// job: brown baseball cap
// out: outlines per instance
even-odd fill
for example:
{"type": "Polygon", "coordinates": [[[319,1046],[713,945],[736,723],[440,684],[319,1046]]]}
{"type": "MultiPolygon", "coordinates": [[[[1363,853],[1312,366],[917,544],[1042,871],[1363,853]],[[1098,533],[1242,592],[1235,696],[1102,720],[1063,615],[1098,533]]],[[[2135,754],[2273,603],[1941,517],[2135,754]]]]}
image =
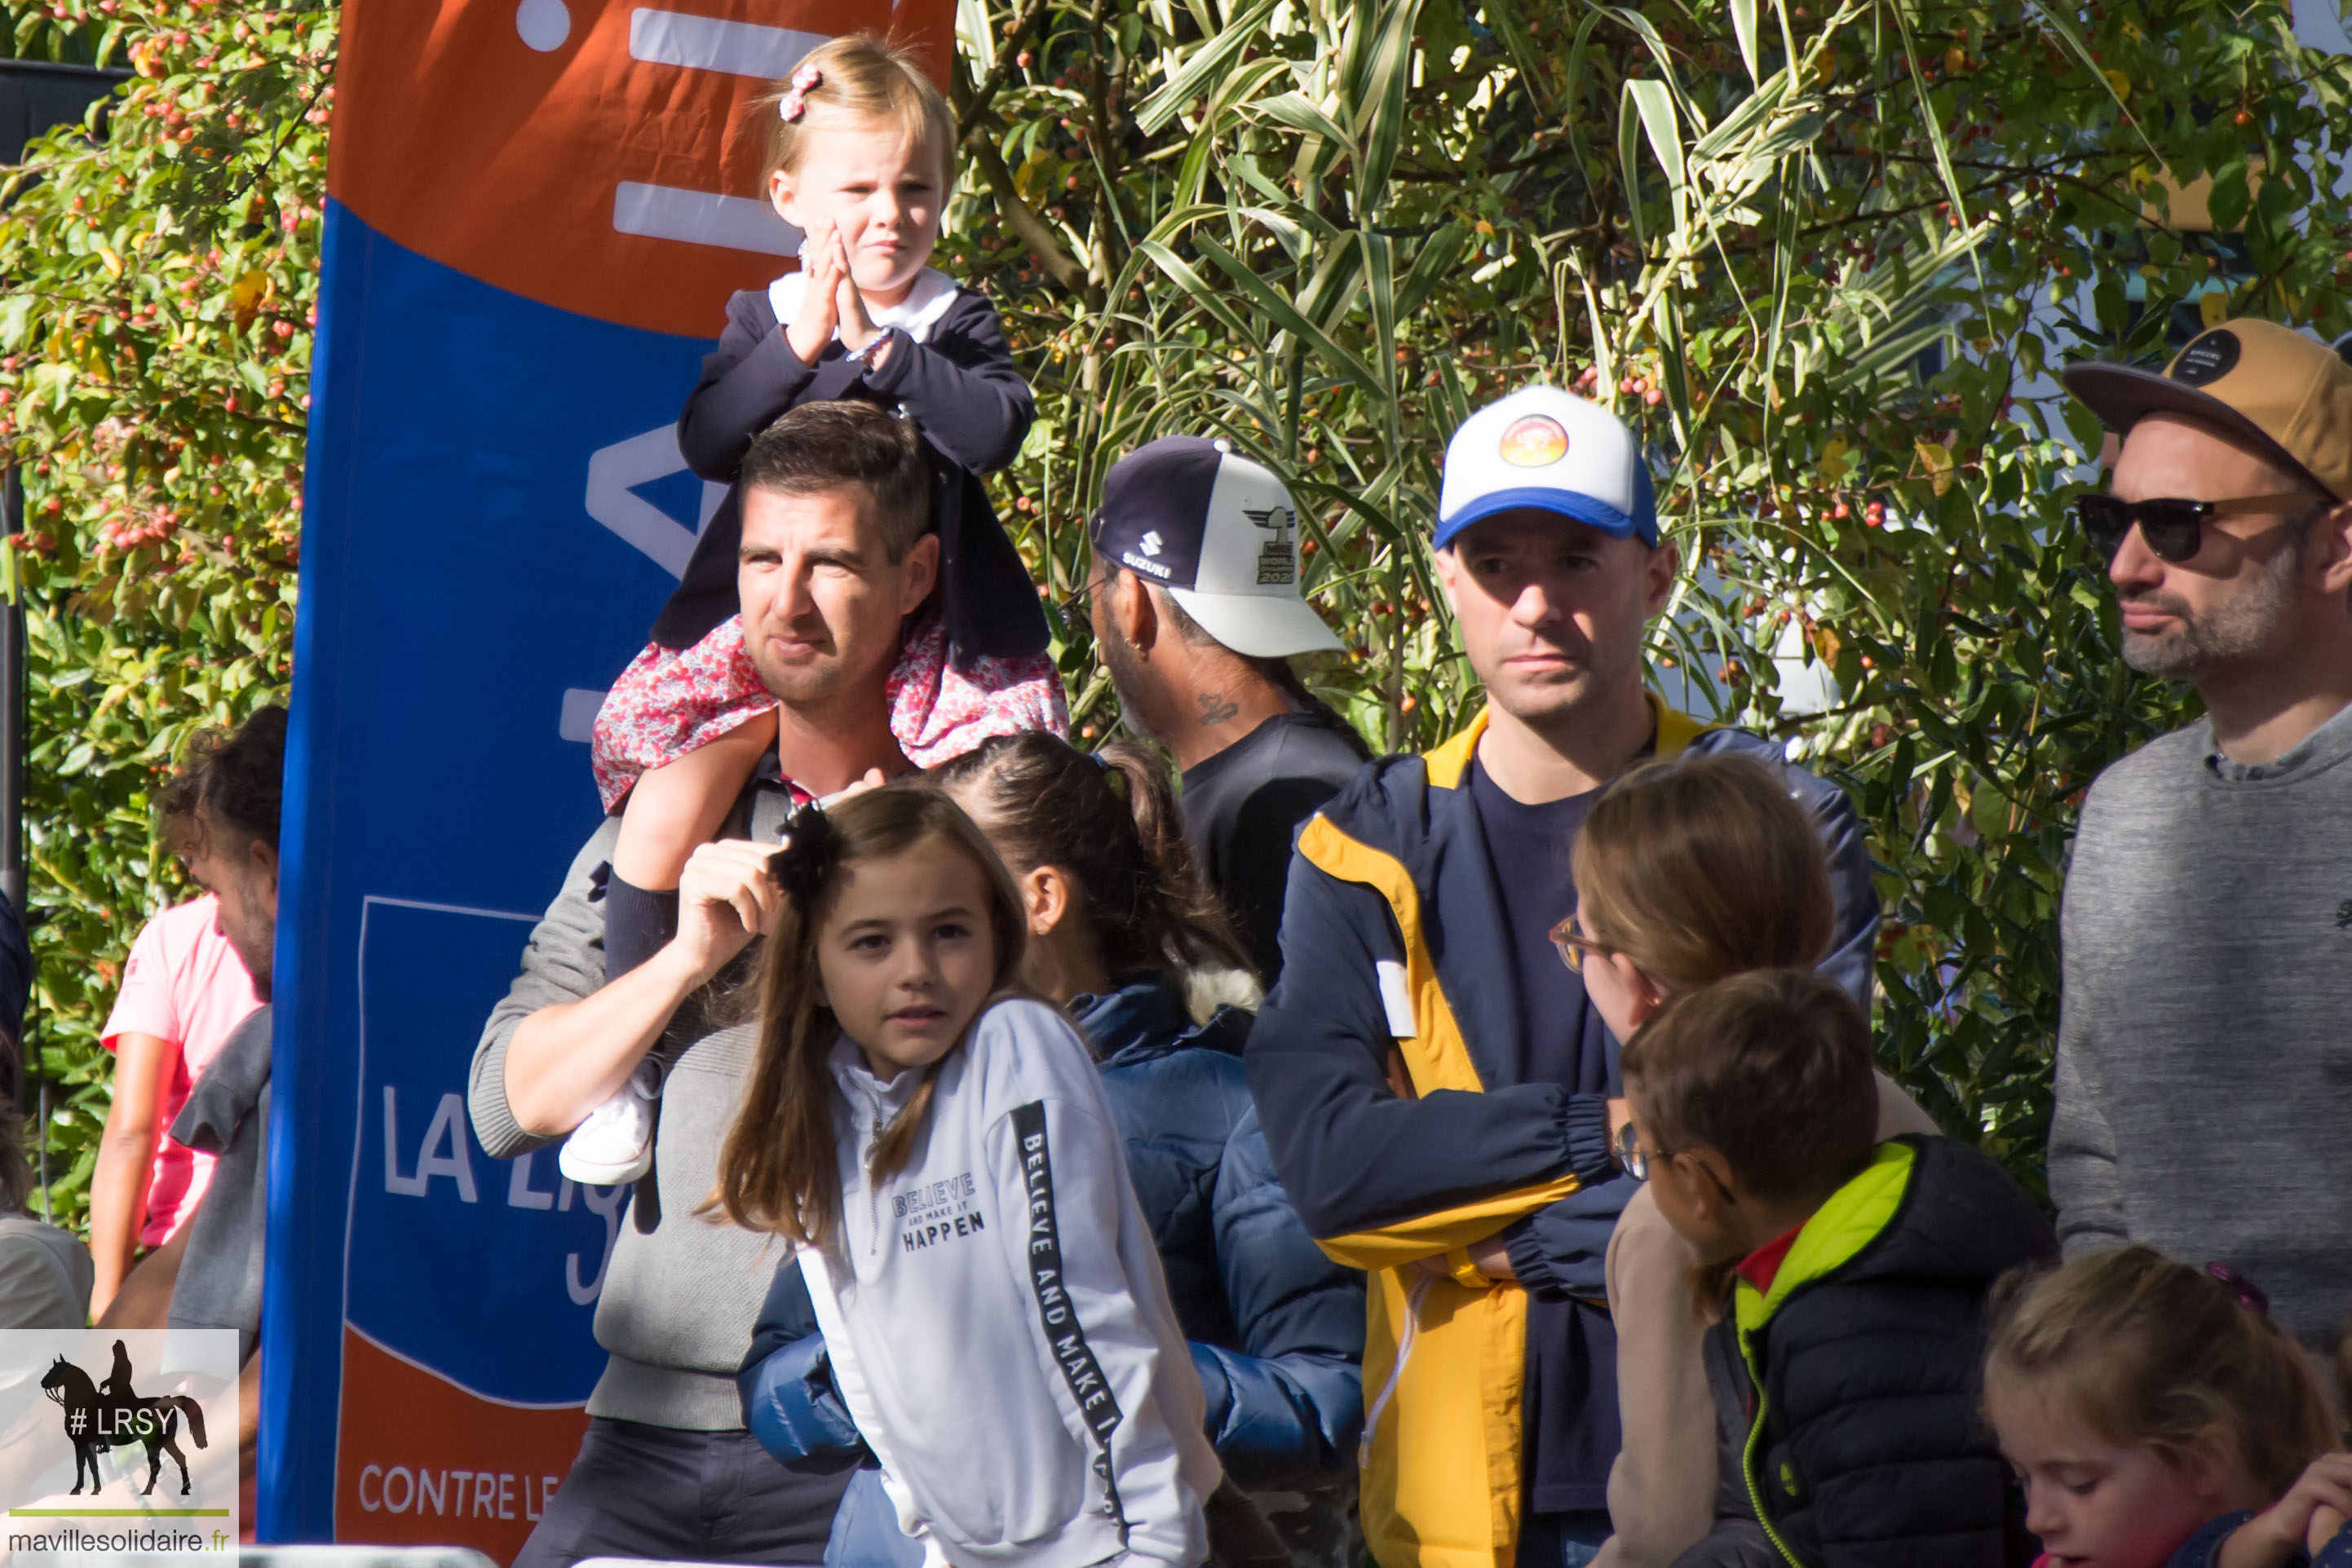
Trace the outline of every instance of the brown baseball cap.
{"type": "Polygon", "coordinates": [[[2171,413],[2206,422],[2231,432],[2340,501],[2352,499],[2352,361],[2319,340],[2271,321],[2242,318],[2224,321],[2193,338],[2161,372],[2111,363],[2078,362],[2063,372],[2066,387],[2119,436],[2149,413],[2171,413]]]}

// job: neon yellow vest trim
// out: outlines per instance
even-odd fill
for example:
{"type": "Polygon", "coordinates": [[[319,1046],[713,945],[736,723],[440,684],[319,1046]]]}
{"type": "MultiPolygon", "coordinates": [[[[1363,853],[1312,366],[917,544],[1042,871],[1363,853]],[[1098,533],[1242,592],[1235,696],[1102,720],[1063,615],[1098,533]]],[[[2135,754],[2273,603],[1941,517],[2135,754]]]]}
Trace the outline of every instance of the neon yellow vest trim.
{"type": "Polygon", "coordinates": [[[1804,1225],[1775,1274],[1769,1292],[1759,1292],[1744,1278],[1738,1282],[1735,1312],[1741,1352],[1758,1396],[1756,1413],[1743,1449],[1743,1470],[1751,1505],[1767,1536],[1790,1568],[1808,1568],[1780,1536],[1766,1500],[1758,1469],[1769,1398],[1765,1370],[1751,1340],[1796,1289],[1824,1277],[1848,1262],[1892,1223],[1910,1183],[1916,1152],[1907,1144],[1890,1142],[1879,1145],[1868,1167],[1835,1193],[1804,1225]]]}

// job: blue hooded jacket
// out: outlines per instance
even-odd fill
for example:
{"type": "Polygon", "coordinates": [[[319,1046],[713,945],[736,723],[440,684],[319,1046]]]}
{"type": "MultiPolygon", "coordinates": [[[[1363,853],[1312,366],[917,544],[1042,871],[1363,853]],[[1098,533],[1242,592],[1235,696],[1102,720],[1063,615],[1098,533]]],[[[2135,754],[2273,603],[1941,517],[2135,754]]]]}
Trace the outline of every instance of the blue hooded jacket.
{"type": "MultiPolygon", "coordinates": [[[[1170,1293],[1207,1396],[1207,1430],[1231,1479],[1247,1490],[1287,1487],[1352,1472],[1361,1418],[1360,1361],[1366,1324],[1363,1275],[1333,1262],[1315,1243],[1276,1178],[1239,1058],[1252,1022],[1248,1011],[1223,1007],[1205,1023],[1194,1023],[1177,977],[1151,975],[1102,996],[1075,998],[1069,1010],[1100,1061],[1107,1095],[1127,1146],[1130,1177],[1159,1248],[1170,1293]]],[[[829,1469],[864,1457],[856,1428],[835,1390],[797,1262],[779,1268],[740,1378],[747,1427],[766,1449],[785,1462],[829,1469]]]]}

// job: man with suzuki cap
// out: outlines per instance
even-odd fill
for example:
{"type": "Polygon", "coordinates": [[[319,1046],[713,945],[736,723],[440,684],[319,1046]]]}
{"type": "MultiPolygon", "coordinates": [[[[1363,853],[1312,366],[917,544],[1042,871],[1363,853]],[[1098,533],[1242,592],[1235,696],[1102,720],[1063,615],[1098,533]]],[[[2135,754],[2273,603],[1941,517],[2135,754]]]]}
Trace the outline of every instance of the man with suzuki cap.
{"type": "MultiPolygon", "coordinates": [[[[1610,1155],[1617,1045],[1549,936],[1575,906],[1569,852],[1599,791],[1637,760],[1717,750],[1744,750],[1782,768],[1780,748],[1759,737],[1685,717],[1643,688],[1645,625],[1666,603],[1678,567],[1676,548],[1660,540],[1647,465],[1632,434],[1606,408],[1546,386],[1510,395],[1466,420],[1448,446],[1434,539],[1434,565],[1487,706],[1468,728],[1425,755],[1387,758],[1364,770],[1302,830],[1285,906],[1283,979],[1258,1016],[1244,1061],[1283,1185],[1327,1251],[1372,1271],[1365,1372],[1367,1437],[1360,1509],[1370,1547],[1383,1568],[1561,1568],[1591,1561],[1609,1530],[1605,1488],[1618,1447],[1615,1331],[1602,1303],[1605,1251],[1629,1189],[1610,1155]]],[[[1853,807],[1832,784],[1786,768],[1787,785],[1818,821],[1832,870],[1838,920],[1825,970],[1866,999],[1878,915],[1870,856],[1853,807]]]]}
{"type": "Polygon", "coordinates": [[[1181,771],[1181,805],[1188,840],[1265,985],[1279,974],[1278,934],[1288,860],[1297,826],[1354,775],[1370,753],[1349,726],[1300,681],[1287,660],[1343,646],[1300,594],[1297,509],[1277,476],[1220,442],[1176,435],[1150,442],[1112,466],[1092,531],[1095,568],[1087,584],[1093,632],[1128,722],[1170,751],[1181,771]]]}
{"type": "Polygon", "coordinates": [[[2206,716],[2116,761],[2094,781],[2083,806],[2063,900],[2062,1012],[2047,1172],[2069,1255],[2141,1242],[2189,1261],[2229,1263],[2267,1293],[2273,1317],[2315,1351],[2329,1350],[2352,1293],[2352,1082],[2346,1019],[2352,1018],[2352,363],[2315,339],[2268,321],[2222,322],[2191,340],[2162,371],[2095,362],[2069,367],[2065,383],[2122,442],[2106,494],[2079,497],[2074,522],[2117,594],[2123,658],[2137,670],[2193,684],[2206,716]]]}

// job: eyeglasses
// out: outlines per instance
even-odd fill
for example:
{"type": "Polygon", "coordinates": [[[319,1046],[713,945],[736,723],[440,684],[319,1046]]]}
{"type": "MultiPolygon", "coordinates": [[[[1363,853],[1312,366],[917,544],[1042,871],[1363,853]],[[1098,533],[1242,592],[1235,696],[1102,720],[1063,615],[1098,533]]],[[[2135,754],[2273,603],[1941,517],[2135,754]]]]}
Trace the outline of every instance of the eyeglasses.
{"type": "Polygon", "coordinates": [[[2162,560],[2179,565],[2195,558],[2202,548],[2204,521],[2212,517],[2273,513],[2323,500],[2315,492],[2300,491],[2213,501],[2163,497],[2127,502],[2108,495],[2092,494],[2076,497],[2074,508],[2088,545],[2101,561],[2112,561],[2136,524],[2151,551],[2162,560]]]}
{"type": "Polygon", "coordinates": [[[1580,933],[1577,927],[1577,914],[1573,911],[1550,929],[1549,936],[1565,967],[1571,971],[1580,974],[1586,953],[1612,954],[1619,950],[1598,942],[1580,933]]]}
{"type": "MultiPolygon", "coordinates": [[[[1643,1148],[1634,1123],[1629,1121],[1619,1130],[1614,1144],[1616,1161],[1628,1176],[1637,1182],[1646,1183],[1651,1164],[1672,1159],[1676,1152],[1661,1148],[1643,1148]]],[[[1707,1164],[1701,1160],[1696,1166],[1727,1206],[1737,1204],[1737,1197],[1707,1164]]]]}
{"type": "Polygon", "coordinates": [[[1620,1128],[1615,1141],[1614,1149],[1618,1164],[1634,1181],[1646,1183],[1651,1158],[1669,1157],[1670,1150],[1645,1150],[1642,1147],[1635,1124],[1629,1121],[1620,1128]]]}

